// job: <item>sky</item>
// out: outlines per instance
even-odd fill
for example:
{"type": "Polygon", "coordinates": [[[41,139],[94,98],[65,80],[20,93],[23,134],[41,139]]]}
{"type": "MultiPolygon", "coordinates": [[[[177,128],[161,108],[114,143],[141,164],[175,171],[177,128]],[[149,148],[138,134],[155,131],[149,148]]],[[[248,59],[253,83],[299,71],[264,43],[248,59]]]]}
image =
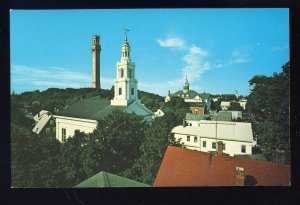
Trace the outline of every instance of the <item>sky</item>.
{"type": "Polygon", "coordinates": [[[11,10],[10,15],[11,87],[11,92],[21,93],[25,91],[45,90],[51,87],[62,88],[74,88],[91,87],[92,81],[91,54],[92,34],[100,35],[101,53],[100,78],[102,88],[111,89],[116,73],[116,63],[121,57],[121,45],[124,40],[124,28],[129,28],[128,38],[131,48],[131,59],[136,63],[136,77],[139,83],[137,87],[141,90],[165,96],[169,90],[173,93],[181,89],[187,75],[190,85],[190,89],[200,93],[204,92],[214,94],[232,94],[237,90],[239,94],[246,96],[250,93],[249,80],[256,75],[271,75],[275,72],[281,72],[281,66],[289,61],[289,9],[263,9],[123,9],[73,10],[11,10]]]}

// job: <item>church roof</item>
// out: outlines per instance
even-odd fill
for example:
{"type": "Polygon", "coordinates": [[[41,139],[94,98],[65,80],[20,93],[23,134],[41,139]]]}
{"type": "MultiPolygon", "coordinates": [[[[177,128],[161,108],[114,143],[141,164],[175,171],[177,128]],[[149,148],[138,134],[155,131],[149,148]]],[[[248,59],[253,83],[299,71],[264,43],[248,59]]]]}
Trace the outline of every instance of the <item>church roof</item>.
{"type": "Polygon", "coordinates": [[[138,182],[130,179],[113,174],[103,171],[102,171],[87,179],[75,186],[75,188],[95,187],[150,187],[149,185],[138,182]]]}
{"type": "MultiPolygon", "coordinates": [[[[194,98],[198,95],[199,95],[196,91],[192,90],[189,90],[188,92],[189,98],[194,98]]],[[[180,95],[180,98],[183,93],[183,92],[184,91],[180,90],[178,91],[173,94],[170,95],[172,96],[176,96],[180,95]]]]}
{"type": "Polygon", "coordinates": [[[199,93],[199,96],[203,99],[208,99],[210,96],[210,94],[208,93],[199,93]]]}
{"type": "Polygon", "coordinates": [[[97,120],[102,119],[109,114],[114,110],[118,110],[122,111],[126,109],[128,107],[126,106],[111,106],[110,104],[110,100],[100,98],[99,96],[95,96],[95,97],[88,98],[86,99],[80,100],[63,110],[56,114],[59,116],[62,116],[87,119],[97,120]]]}

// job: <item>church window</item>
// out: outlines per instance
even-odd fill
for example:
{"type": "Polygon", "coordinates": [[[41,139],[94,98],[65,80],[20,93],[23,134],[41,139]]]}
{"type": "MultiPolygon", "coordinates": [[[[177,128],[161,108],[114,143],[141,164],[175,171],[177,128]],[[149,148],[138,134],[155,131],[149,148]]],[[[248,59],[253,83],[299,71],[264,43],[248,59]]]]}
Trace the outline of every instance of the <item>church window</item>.
{"type": "Polygon", "coordinates": [[[66,140],[66,128],[62,128],[62,142],[65,142],[66,140]]]}
{"type": "Polygon", "coordinates": [[[125,70],[121,69],[121,78],[125,77],[124,76],[124,71],[125,70]]]}
{"type": "Polygon", "coordinates": [[[131,88],[131,95],[134,95],[134,88],[131,88]]]}
{"type": "Polygon", "coordinates": [[[119,88],[119,95],[122,95],[122,88],[119,88]]]}

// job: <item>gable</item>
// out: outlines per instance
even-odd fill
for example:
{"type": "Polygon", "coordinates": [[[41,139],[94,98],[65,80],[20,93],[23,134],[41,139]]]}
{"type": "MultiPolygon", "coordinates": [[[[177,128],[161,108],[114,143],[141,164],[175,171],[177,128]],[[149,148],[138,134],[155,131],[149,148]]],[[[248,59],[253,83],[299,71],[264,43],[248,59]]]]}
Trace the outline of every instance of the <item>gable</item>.
{"type": "Polygon", "coordinates": [[[140,103],[140,102],[137,101],[133,103],[127,107],[124,111],[128,113],[133,113],[133,112],[138,115],[146,117],[144,116],[152,116],[153,114],[153,112],[147,108],[147,107],[140,103]]]}

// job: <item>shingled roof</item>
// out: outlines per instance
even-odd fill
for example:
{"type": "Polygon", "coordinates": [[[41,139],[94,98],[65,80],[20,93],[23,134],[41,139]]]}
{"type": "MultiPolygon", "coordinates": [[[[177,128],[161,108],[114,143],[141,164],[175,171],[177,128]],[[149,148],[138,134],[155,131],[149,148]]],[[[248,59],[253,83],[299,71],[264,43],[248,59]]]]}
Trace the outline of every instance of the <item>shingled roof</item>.
{"type": "Polygon", "coordinates": [[[102,119],[109,114],[114,110],[118,110],[123,111],[128,107],[126,106],[111,106],[110,104],[110,100],[100,98],[99,96],[95,96],[87,99],[80,100],[63,110],[56,114],[59,116],[62,116],[87,119],[97,120],[102,119]]]}
{"type": "Polygon", "coordinates": [[[138,182],[130,179],[113,174],[103,171],[102,171],[87,179],[75,186],[75,188],[88,188],[88,187],[92,188],[99,187],[150,187],[149,185],[138,182]]]}
{"type": "Polygon", "coordinates": [[[273,186],[290,185],[290,165],[279,164],[263,161],[224,156],[215,155],[208,153],[185,149],[183,148],[168,146],[153,186],[157,187],[166,186],[236,186],[236,167],[240,167],[244,168],[244,173],[245,179],[244,181],[245,185],[249,185],[268,186],[273,186]]]}

